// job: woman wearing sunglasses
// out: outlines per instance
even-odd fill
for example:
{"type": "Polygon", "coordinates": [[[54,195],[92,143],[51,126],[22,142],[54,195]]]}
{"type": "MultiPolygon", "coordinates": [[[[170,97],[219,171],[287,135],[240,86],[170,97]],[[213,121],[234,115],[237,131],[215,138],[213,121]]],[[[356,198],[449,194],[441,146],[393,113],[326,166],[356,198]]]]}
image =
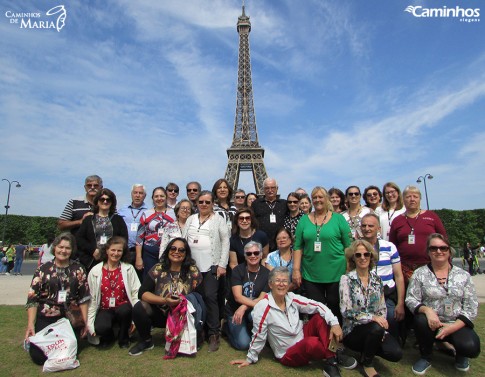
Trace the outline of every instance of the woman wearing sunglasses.
{"type": "Polygon", "coordinates": [[[245,262],[244,247],[249,241],[256,241],[263,245],[263,261],[269,253],[269,242],[266,233],[260,230],[257,230],[257,221],[251,208],[244,207],[238,210],[237,210],[234,216],[232,228],[232,234],[230,242],[229,265],[231,269],[235,268],[237,265],[245,262]]]}
{"type": "Polygon", "coordinates": [[[378,261],[378,255],[371,244],[364,240],[356,240],[345,251],[349,272],[341,277],[339,286],[340,300],[340,308],[343,320],[343,344],[350,349],[360,353],[361,373],[367,377],[374,377],[379,376],[373,365],[374,356],[379,356],[389,361],[396,362],[402,358],[402,350],[396,339],[387,332],[389,326],[386,317],[387,312],[384,294],[383,284],[379,276],[373,272],[378,261]]]}
{"type": "Polygon", "coordinates": [[[416,269],[410,281],[405,302],[410,311],[414,313],[414,326],[416,338],[419,346],[420,358],[412,367],[413,372],[418,375],[424,375],[431,366],[433,346],[435,342],[447,342],[454,346],[455,354],[455,368],[460,371],[465,372],[470,368],[469,358],[476,358],[480,353],[480,340],[473,328],[473,320],[477,317],[478,303],[474,284],[469,273],[451,263],[452,257],[449,241],[442,235],[434,232],[427,239],[426,249],[431,263],[416,269]]]}
{"type": "MultiPolygon", "coordinates": [[[[193,303],[203,301],[194,290],[202,282],[202,276],[193,259],[190,247],[184,238],[175,238],[169,242],[161,257],[160,262],[154,265],[148,272],[139,290],[138,296],[140,301],[136,303],[133,309],[133,320],[139,335],[140,341],[129,350],[129,355],[136,356],[154,347],[151,335],[151,327],[166,327],[167,319],[169,312],[175,309],[186,298],[193,303]]],[[[199,313],[195,316],[203,318],[203,313],[199,313]]],[[[204,311],[203,305],[199,310],[204,311]]],[[[198,329],[198,336],[202,329],[198,329]]]]}
{"type": "Polygon", "coordinates": [[[225,294],[225,277],[228,264],[229,254],[229,228],[225,219],[221,216],[214,213],[213,207],[215,197],[211,191],[203,190],[199,194],[196,200],[197,204],[198,212],[188,218],[182,234],[190,246],[192,254],[197,266],[202,273],[203,279],[201,288],[207,308],[207,324],[209,340],[209,352],[214,352],[219,349],[220,341],[220,323],[223,313],[225,294]]]}
{"type": "Polygon", "coordinates": [[[288,209],[288,213],[285,218],[283,226],[290,231],[293,238],[296,230],[296,227],[299,221],[304,214],[302,210],[301,210],[299,206],[300,200],[300,195],[292,191],[287,197],[287,201],[286,201],[288,209]]]}
{"type": "Polygon", "coordinates": [[[101,249],[106,244],[108,240],[114,236],[120,236],[128,240],[128,232],[124,218],[115,213],[117,203],[116,196],[110,189],[104,188],[97,192],[94,201],[93,215],[89,215],[85,217],[78,232],[76,234],[76,238],[79,254],[78,256],[80,261],[86,268],[88,272],[101,260],[101,249]]]}
{"type": "Polygon", "coordinates": [[[362,238],[362,233],[360,228],[361,222],[362,217],[368,213],[370,213],[373,211],[368,207],[361,205],[361,192],[359,186],[350,186],[346,189],[345,193],[348,209],[342,213],[342,214],[349,225],[353,239],[358,239],[362,238]]]}
{"type": "Polygon", "coordinates": [[[261,265],[262,253],[262,245],[254,241],[249,241],[244,248],[245,262],[240,264],[233,269],[231,275],[231,288],[225,308],[225,313],[228,339],[233,347],[239,350],[248,350],[251,339],[251,333],[253,325],[252,318],[252,309],[264,296],[269,290],[268,282],[269,270],[261,265]]]}

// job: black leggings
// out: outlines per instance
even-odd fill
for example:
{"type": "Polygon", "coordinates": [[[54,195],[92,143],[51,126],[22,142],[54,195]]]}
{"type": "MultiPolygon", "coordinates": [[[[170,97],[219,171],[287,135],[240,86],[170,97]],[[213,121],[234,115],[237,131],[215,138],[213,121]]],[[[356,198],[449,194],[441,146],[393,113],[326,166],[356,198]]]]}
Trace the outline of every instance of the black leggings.
{"type": "Polygon", "coordinates": [[[387,332],[376,322],[373,321],[366,324],[356,326],[348,335],[344,337],[343,342],[345,346],[353,350],[361,353],[361,361],[364,366],[372,366],[373,359],[376,355],[381,357],[388,361],[395,362],[399,361],[402,357],[402,350],[397,340],[387,332]]]}
{"type": "Polygon", "coordinates": [[[167,315],[163,313],[157,305],[150,304],[146,302],[139,300],[133,308],[133,321],[135,325],[140,337],[142,341],[147,341],[151,339],[150,331],[152,326],[157,327],[164,328],[166,325],[167,315]]]}
{"type": "Polygon", "coordinates": [[[325,283],[320,283],[310,282],[306,280],[303,280],[303,285],[306,292],[306,297],[311,299],[322,303],[326,305],[338,319],[340,324],[342,324],[342,319],[340,311],[339,302],[339,282],[325,283]]]}
{"type": "Polygon", "coordinates": [[[123,342],[128,341],[129,337],[128,334],[132,319],[132,308],[130,303],[126,303],[118,307],[109,309],[100,309],[96,315],[94,324],[96,335],[100,336],[103,341],[110,341],[114,339],[113,325],[116,321],[119,325],[118,341],[123,342]]]}
{"type": "MultiPolygon", "coordinates": [[[[456,351],[457,356],[472,358],[476,358],[480,353],[480,340],[477,334],[472,328],[465,326],[442,340],[452,344],[456,351]]],[[[414,318],[415,333],[419,346],[421,357],[430,361],[434,342],[439,340],[435,339],[437,332],[430,329],[425,313],[417,313],[414,318]]]]}

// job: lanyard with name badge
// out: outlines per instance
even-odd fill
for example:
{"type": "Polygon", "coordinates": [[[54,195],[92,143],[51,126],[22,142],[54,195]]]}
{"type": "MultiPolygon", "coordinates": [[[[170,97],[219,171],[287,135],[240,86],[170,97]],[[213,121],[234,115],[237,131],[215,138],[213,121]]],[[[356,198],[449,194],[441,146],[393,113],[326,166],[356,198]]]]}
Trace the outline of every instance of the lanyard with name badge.
{"type": "Polygon", "coordinates": [[[321,225],[319,227],[315,211],[314,214],[313,212],[316,230],[316,240],[314,243],[314,252],[316,252],[320,253],[322,250],[322,244],[320,240],[320,233],[325,223],[326,217],[327,219],[328,212],[326,213],[321,225]]]}

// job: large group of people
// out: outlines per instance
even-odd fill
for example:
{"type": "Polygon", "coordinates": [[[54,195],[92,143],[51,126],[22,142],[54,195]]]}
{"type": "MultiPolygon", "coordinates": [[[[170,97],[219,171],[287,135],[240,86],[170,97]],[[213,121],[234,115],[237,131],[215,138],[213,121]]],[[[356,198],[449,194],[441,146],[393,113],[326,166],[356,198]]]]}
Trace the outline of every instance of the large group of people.
{"type": "MultiPolygon", "coordinates": [[[[209,353],[219,350],[222,334],[226,335],[231,346],[238,350],[247,350],[247,357],[230,362],[241,367],[256,363],[267,340],[278,362],[286,366],[297,367],[322,359],[324,377],[340,376],[339,368],[352,369],[358,366],[363,376],[378,377],[374,362],[377,356],[395,363],[401,359],[407,334],[413,328],[421,355],[411,368],[416,375],[424,375],[431,365],[433,343],[445,343],[455,353],[455,369],[467,372],[471,359],[480,354],[480,341],[473,327],[478,305],[475,289],[469,273],[451,264],[452,253],[443,224],[434,212],[421,209],[421,194],[416,186],[407,186],[403,191],[393,182],[386,183],[381,190],[373,184],[364,189],[363,199],[359,186],[351,185],[345,189],[316,187],[308,195],[301,187],[281,199],[276,179],[268,178],[263,182],[263,196],[232,189],[226,179],[218,179],[210,190],[203,190],[198,181],[186,184],[187,198],[179,200],[180,188],[175,182],[152,189],[151,205],[145,203],[146,187],[140,184],[132,185],[131,203],[117,208],[116,194],[104,187],[101,177],[94,175],[85,179],[85,196],[68,202],[58,222],[61,233],[50,245],[52,257],[42,262],[35,272],[27,300],[28,321],[25,339],[72,312],[71,305],[78,305],[84,324],[75,329],[78,337],[87,336],[90,342],[103,349],[115,342],[133,357],[154,348],[152,333],[154,327],[166,328],[166,358],[176,357],[187,323],[195,323],[198,350],[207,339],[209,353]],[[130,330],[136,329],[139,341],[131,346],[130,330]]],[[[35,363],[42,364],[47,358],[38,347],[30,346],[30,354],[35,363]]]]}

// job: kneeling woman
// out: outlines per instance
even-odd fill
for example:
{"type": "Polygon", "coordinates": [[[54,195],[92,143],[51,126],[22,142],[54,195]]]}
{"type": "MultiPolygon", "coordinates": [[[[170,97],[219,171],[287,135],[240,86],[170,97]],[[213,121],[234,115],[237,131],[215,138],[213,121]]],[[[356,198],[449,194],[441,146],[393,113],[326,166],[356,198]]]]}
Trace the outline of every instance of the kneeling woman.
{"type": "Polygon", "coordinates": [[[231,290],[225,308],[227,324],[227,332],[230,343],[235,348],[241,350],[247,350],[251,341],[252,319],[252,309],[264,296],[269,291],[268,282],[269,270],[261,265],[263,250],[262,244],[254,241],[249,241],[244,248],[245,262],[238,265],[232,270],[231,279],[231,290]]]}
{"type": "Polygon", "coordinates": [[[276,267],[269,273],[269,284],[271,292],[256,304],[253,311],[253,337],[248,351],[246,360],[234,360],[230,363],[244,367],[257,362],[260,354],[268,340],[277,360],[286,366],[295,367],[307,365],[311,360],[326,360],[323,368],[324,376],[340,376],[336,360],[335,353],[329,350],[329,345],[332,340],[341,341],[342,337],[342,332],[337,318],[328,307],[318,302],[288,291],[290,280],[289,270],[285,267],[276,267]],[[300,314],[316,314],[304,325],[300,318],[300,314]]]}
{"type": "MultiPolygon", "coordinates": [[[[71,260],[71,255],[76,253],[76,242],[74,236],[69,233],[61,233],[52,244],[52,249],[54,253],[54,259],[38,267],[34,273],[33,278],[28,294],[27,305],[28,323],[25,337],[26,341],[37,332],[54,323],[61,318],[66,317],[66,310],[72,303],[79,304],[84,322],[87,323],[87,313],[90,296],[86,273],[84,267],[80,264],[71,260]]],[[[29,351],[31,357],[36,364],[42,365],[47,359],[42,350],[31,343],[29,351]]],[[[82,338],[87,334],[88,328],[84,327],[80,334],[82,338]]]]}
{"type": "Polygon", "coordinates": [[[477,334],[473,329],[473,320],[477,317],[478,302],[474,284],[469,273],[451,263],[451,252],[448,240],[442,234],[434,233],[427,238],[427,250],[431,263],[416,269],[410,281],[405,302],[410,311],[414,313],[414,327],[421,357],[412,367],[413,373],[423,375],[431,365],[431,358],[434,342],[450,342],[456,350],[455,365],[456,370],[465,372],[469,370],[469,358],[476,358],[480,353],[480,340],[477,334]]]}
{"type": "MultiPolygon", "coordinates": [[[[202,276],[191,256],[191,250],[186,240],[182,238],[175,238],[169,242],[161,257],[161,262],[154,265],[149,271],[143,282],[138,294],[140,301],[133,307],[133,319],[140,337],[139,343],[130,349],[129,353],[132,357],[154,348],[150,332],[152,327],[166,327],[167,317],[183,300],[182,295],[192,302],[195,308],[204,311],[204,307],[201,296],[193,290],[202,282],[202,276]],[[197,303],[202,303],[198,308],[197,303]]],[[[204,318],[204,313],[197,313],[197,317],[204,318]]]]}
{"type": "Polygon", "coordinates": [[[399,361],[402,357],[402,350],[396,339],[387,332],[389,326],[386,317],[387,312],[382,281],[372,270],[378,261],[378,255],[371,244],[363,240],[356,240],[346,250],[345,254],[347,259],[349,272],[341,277],[339,288],[340,294],[340,308],[343,320],[344,344],[348,348],[361,353],[362,372],[364,376],[373,377],[379,376],[373,366],[373,360],[376,355],[393,362],[399,361]]]}
{"type": "Polygon", "coordinates": [[[118,342],[120,348],[129,348],[129,330],[132,320],[132,308],[138,301],[138,293],[140,285],[135,269],[129,262],[130,256],[127,243],[124,237],[115,236],[108,240],[105,246],[101,251],[101,262],[92,268],[88,277],[88,281],[92,297],[88,311],[88,322],[89,334],[95,338],[94,343],[99,343],[101,347],[109,345],[114,339],[113,325],[116,321],[119,325],[118,342]]]}

